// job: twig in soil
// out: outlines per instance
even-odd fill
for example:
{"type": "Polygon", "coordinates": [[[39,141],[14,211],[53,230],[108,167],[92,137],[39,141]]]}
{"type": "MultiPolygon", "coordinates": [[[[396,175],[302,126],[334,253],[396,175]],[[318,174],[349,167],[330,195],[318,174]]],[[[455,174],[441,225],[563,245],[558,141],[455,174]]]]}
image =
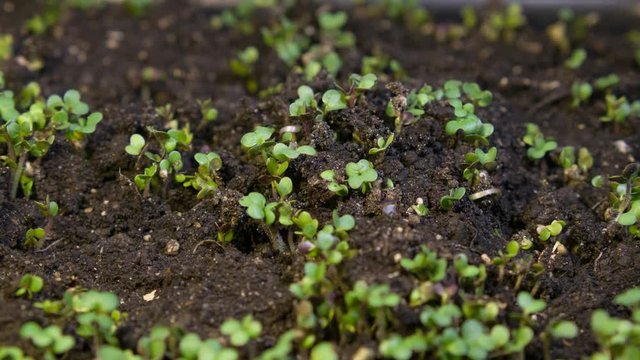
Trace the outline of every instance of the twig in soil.
{"type": "Polygon", "coordinates": [[[64,239],[60,239],[55,241],[43,249],[36,250],[33,252],[38,253],[40,253],[48,251],[48,250],[56,245],[62,241],[64,239]]]}
{"type": "Polygon", "coordinates": [[[602,257],[604,252],[602,250],[596,259],[595,258],[594,265],[594,269],[593,267],[594,272],[597,272],[598,266],[598,262],[601,257],[602,257]]]}
{"type": "Polygon", "coordinates": [[[225,250],[226,249],[215,240],[211,239],[207,239],[199,242],[194,248],[192,253],[195,254],[199,246],[208,243],[213,243],[219,246],[223,251],[224,252],[225,250]]]}
{"type": "Polygon", "coordinates": [[[491,188],[486,190],[480,191],[470,195],[469,199],[473,201],[481,199],[481,198],[495,194],[499,194],[501,193],[500,189],[496,188],[491,188]]]}
{"type": "Polygon", "coordinates": [[[552,93],[545,97],[528,110],[526,114],[530,116],[533,115],[539,111],[543,108],[563,99],[571,95],[570,91],[566,90],[563,90],[558,92],[552,93]]]}

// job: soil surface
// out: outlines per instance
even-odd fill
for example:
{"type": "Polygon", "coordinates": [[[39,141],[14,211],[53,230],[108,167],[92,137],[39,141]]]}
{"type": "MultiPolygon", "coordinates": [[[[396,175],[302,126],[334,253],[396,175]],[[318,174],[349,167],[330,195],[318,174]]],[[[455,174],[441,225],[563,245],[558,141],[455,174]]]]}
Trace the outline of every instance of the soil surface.
{"type": "MultiPolygon", "coordinates": [[[[265,47],[259,34],[248,36],[228,30],[213,30],[208,22],[216,10],[184,5],[177,1],[165,1],[140,18],[132,18],[118,7],[70,12],[62,24],[45,36],[28,36],[20,29],[39,5],[17,0],[12,7],[0,8],[0,33],[15,34],[15,57],[4,66],[5,76],[10,89],[37,80],[46,95],[77,87],[93,110],[103,112],[105,119],[81,150],[58,137],[48,154],[35,164],[35,200],[48,196],[60,203],[60,212],[42,250],[25,250],[21,244],[26,229],[45,224],[32,200],[8,198],[9,169],[0,168],[0,344],[28,345],[17,334],[22,323],[45,316],[28,301],[13,297],[19,278],[27,272],[43,276],[46,287],[34,299],[60,298],[66,289],[76,286],[115,292],[130,319],[119,333],[123,344],[131,344],[155,324],[178,325],[205,335],[215,335],[224,319],[251,313],[265,326],[258,347],[272,346],[278,335],[295,325],[294,298],[287,287],[302,276],[303,256],[274,253],[266,236],[237,202],[247,192],[267,190],[264,165],[247,157],[240,147],[240,137],[258,125],[280,127],[301,122],[288,116],[288,105],[296,96],[296,88],[305,83],[300,75],[291,74],[273,51],[265,47]],[[180,123],[190,122],[195,129],[201,117],[195,99],[212,98],[220,117],[196,133],[191,154],[209,147],[223,158],[221,189],[211,198],[199,201],[194,191],[173,184],[164,198],[157,193],[145,199],[133,185],[135,159],[123,151],[131,134],[164,125],[153,106],[173,103],[180,123]],[[229,68],[230,58],[250,44],[261,48],[257,72],[261,89],[283,82],[282,93],[263,99],[249,93],[229,68]],[[235,239],[227,246],[201,241],[215,238],[217,230],[235,227],[235,239]],[[164,74],[158,81],[143,83],[140,73],[149,65],[164,74]],[[43,69],[32,73],[17,59],[43,59],[43,69]],[[181,245],[176,256],[165,255],[165,245],[173,238],[181,245]],[[145,301],[142,296],[156,290],[154,301],[145,301]]],[[[567,184],[562,169],[553,159],[558,151],[540,161],[529,161],[522,139],[526,122],[533,122],[562,146],[588,147],[596,162],[589,175],[619,175],[627,164],[640,158],[640,120],[630,119],[619,127],[599,121],[605,103],[599,99],[573,109],[570,96],[546,103],[548,96],[567,91],[575,79],[590,80],[616,72],[622,80],[615,93],[640,100],[640,73],[621,29],[608,29],[606,20],[593,30],[583,45],[590,55],[584,66],[575,72],[562,66],[566,56],[553,48],[542,27],[526,27],[515,44],[491,43],[475,33],[460,41],[440,42],[385,19],[372,19],[362,11],[351,11],[347,28],[357,37],[357,48],[343,53],[344,65],[337,82],[345,85],[349,73],[360,72],[360,58],[378,52],[399,60],[409,77],[402,82],[409,89],[428,84],[439,86],[449,78],[476,82],[495,94],[492,106],[478,110],[479,116],[496,127],[490,141],[498,149],[497,168],[489,172],[488,184],[502,192],[473,202],[466,197],[449,212],[438,210],[438,200],[452,188],[467,185],[462,176],[464,154],[473,149],[466,142],[444,135],[444,125],[452,115],[447,106],[432,106],[422,120],[404,128],[384,156],[373,161],[381,179],[366,196],[354,191],[346,198],[334,198],[318,177],[323,169],[343,169],[346,163],[364,158],[377,137],[391,134],[394,122],[383,113],[391,93],[383,81],[354,108],[333,113],[300,136],[314,146],[319,155],[294,160],[286,174],[294,180],[296,204],[326,222],[334,209],[354,215],[358,223],[348,240],[358,255],[344,263],[343,282],[388,283],[394,291],[406,297],[417,282],[393,260],[414,255],[424,243],[446,257],[465,252],[475,264],[483,253],[493,257],[521,230],[535,235],[535,227],[561,218],[569,224],[561,239],[570,253],[559,257],[543,246],[534,250],[546,269],[537,294],[550,304],[541,316],[574,320],[584,331],[572,342],[554,344],[554,357],[577,358],[596,349],[589,328],[590,313],[598,307],[620,315],[624,310],[612,303],[613,296],[640,283],[640,242],[603,219],[608,189],[596,189],[587,183],[567,184]],[[407,212],[420,196],[432,211],[423,219],[407,212]],[[613,144],[619,140],[627,144],[626,154],[613,144]],[[392,191],[383,186],[386,178],[395,182],[392,191]],[[382,208],[395,204],[395,212],[386,215],[382,208]],[[351,139],[356,132],[362,141],[351,139]]],[[[514,303],[513,278],[499,283],[492,272],[487,281],[487,293],[507,303],[514,303]]],[[[400,309],[397,316],[408,330],[418,322],[417,314],[400,309]]],[[[345,358],[372,339],[356,338],[342,349],[345,358]]],[[[325,74],[309,84],[319,92],[335,86],[325,74]]],[[[314,13],[301,7],[291,13],[293,19],[307,22],[314,13]]],[[[88,345],[75,347],[69,358],[91,358],[88,345]]],[[[536,340],[527,349],[527,358],[541,358],[541,344],[536,340]]],[[[258,16],[256,26],[271,24],[270,16],[258,16]]],[[[195,166],[187,159],[187,170],[195,166]]]]}

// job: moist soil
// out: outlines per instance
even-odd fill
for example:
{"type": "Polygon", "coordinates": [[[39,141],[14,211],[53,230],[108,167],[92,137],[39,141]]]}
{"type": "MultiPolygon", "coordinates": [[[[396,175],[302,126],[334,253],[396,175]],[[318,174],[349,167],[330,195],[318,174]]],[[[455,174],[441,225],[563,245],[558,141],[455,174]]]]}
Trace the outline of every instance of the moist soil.
{"type": "MultiPolygon", "coordinates": [[[[294,298],[287,287],[302,276],[303,255],[275,253],[261,228],[245,215],[237,200],[249,191],[264,191],[270,185],[263,164],[244,155],[239,138],[259,124],[279,128],[302,121],[288,116],[288,106],[305,80],[288,70],[273,51],[263,46],[259,34],[246,36],[230,30],[212,30],[208,20],[217,10],[167,1],[140,18],[132,18],[118,7],[69,12],[62,23],[47,35],[35,37],[20,31],[25,20],[40,8],[35,4],[20,1],[0,12],[0,32],[15,34],[15,57],[4,66],[9,87],[16,88],[37,80],[46,95],[77,87],[93,111],[101,111],[105,118],[81,150],[59,137],[43,160],[35,162],[35,200],[49,196],[60,204],[60,212],[42,250],[25,250],[21,243],[26,229],[46,223],[31,200],[8,198],[9,170],[0,168],[0,343],[28,346],[17,333],[24,322],[45,317],[29,301],[13,297],[20,276],[30,272],[44,277],[45,288],[34,300],[60,298],[67,288],[78,287],[115,292],[130,318],[118,333],[123,346],[130,346],[155,324],[177,325],[204,335],[219,335],[217,328],[225,319],[251,313],[265,326],[258,347],[270,347],[281,333],[295,326],[294,298]],[[212,98],[220,118],[196,132],[191,154],[206,149],[218,152],[223,160],[221,189],[211,198],[197,201],[195,192],[173,184],[163,198],[158,192],[144,198],[132,184],[136,159],[123,152],[131,134],[164,125],[153,107],[172,102],[181,125],[189,121],[195,129],[201,117],[195,99],[212,98]],[[283,82],[283,92],[263,99],[249,93],[229,69],[229,60],[248,45],[258,45],[262,54],[256,71],[261,89],[283,82]],[[235,239],[227,246],[208,241],[220,230],[235,228],[235,239]],[[149,65],[163,73],[158,81],[143,83],[140,74],[149,65]],[[31,73],[19,59],[43,59],[43,69],[31,73]],[[165,246],[172,238],[181,244],[177,256],[165,255],[165,246]],[[156,299],[146,302],[142,296],[154,291],[156,299]]],[[[442,130],[452,112],[445,106],[430,106],[422,120],[404,128],[384,156],[373,159],[381,179],[392,179],[396,187],[389,191],[380,180],[366,196],[354,191],[346,199],[332,196],[318,176],[325,169],[344,169],[345,163],[366,157],[376,138],[393,132],[393,120],[383,114],[391,92],[384,87],[385,79],[352,109],[331,113],[325,121],[305,126],[301,139],[317,148],[318,156],[295,159],[286,174],[293,179],[296,204],[326,222],[333,209],[356,216],[357,223],[348,240],[358,255],[344,263],[343,280],[348,285],[358,280],[389,284],[394,291],[406,297],[417,282],[397,265],[397,256],[411,257],[425,244],[447,257],[463,252],[476,264],[484,253],[494,257],[521,230],[534,234],[536,225],[562,218],[569,225],[561,240],[570,252],[562,257],[541,246],[534,252],[546,268],[537,294],[550,304],[540,317],[574,319],[582,331],[575,341],[554,343],[553,357],[576,358],[594,351],[595,343],[589,329],[590,312],[599,307],[621,316],[625,311],[611,302],[614,295],[640,283],[640,244],[621,229],[604,220],[607,192],[584,183],[568,184],[561,167],[553,160],[558,151],[540,161],[529,161],[522,138],[526,122],[533,122],[562,146],[588,147],[596,162],[590,174],[615,175],[640,155],[640,124],[637,118],[615,127],[598,120],[605,108],[602,99],[573,109],[566,94],[575,79],[589,80],[616,72],[622,80],[615,92],[630,99],[640,99],[640,76],[622,32],[602,20],[583,45],[590,55],[583,67],[574,72],[562,67],[565,57],[548,40],[542,26],[527,26],[515,44],[489,43],[476,33],[460,41],[439,42],[386,19],[372,18],[363,11],[351,11],[347,29],[355,33],[358,47],[342,53],[345,64],[337,82],[345,85],[348,73],[360,72],[360,58],[377,52],[398,59],[409,76],[402,84],[411,89],[426,83],[439,86],[448,78],[475,82],[494,93],[494,104],[478,111],[480,118],[496,126],[490,142],[498,148],[497,168],[489,172],[486,186],[498,188],[501,193],[473,202],[466,197],[449,212],[438,210],[438,200],[452,188],[467,185],[462,179],[464,153],[473,149],[460,138],[447,137],[442,130]],[[422,219],[406,211],[420,196],[432,211],[422,219]],[[614,146],[615,141],[625,141],[627,150],[614,146]]],[[[499,282],[492,269],[485,290],[494,298],[512,305],[514,278],[499,282]]],[[[419,322],[417,313],[405,306],[395,311],[401,328],[410,329],[419,322]]],[[[363,334],[340,347],[345,359],[362,345],[374,345],[373,339],[363,334]]],[[[299,21],[310,21],[316,9],[305,3],[289,15],[299,21]]],[[[323,74],[309,84],[319,92],[335,86],[333,81],[323,74]]],[[[91,358],[89,344],[79,344],[68,358],[91,358]]],[[[527,358],[541,358],[541,343],[536,340],[527,348],[527,358]]],[[[256,26],[271,24],[273,16],[258,16],[256,26]]]]}

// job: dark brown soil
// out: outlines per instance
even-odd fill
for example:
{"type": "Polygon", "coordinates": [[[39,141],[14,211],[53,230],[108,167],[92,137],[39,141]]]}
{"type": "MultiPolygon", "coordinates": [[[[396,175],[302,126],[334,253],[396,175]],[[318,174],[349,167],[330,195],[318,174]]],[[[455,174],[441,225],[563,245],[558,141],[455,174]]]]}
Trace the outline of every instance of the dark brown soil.
{"type": "MultiPolygon", "coordinates": [[[[0,33],[10,32],[16,36],[16,56],[44,59],[44,69],[32,74],[13,59],[4,67],[9,87],[17,88],[33,79],[41,84],[44,94],[58,93],[77,87],[92,107],[106,116],[83,151],[59,139],[36,167],[35,199],[48,195],[59,203],[61,211],[43,251],[26,251],[19,245],[27,228],[45,223],[31,200],[8,200],[8,170],[0,168],[0,344],[22,344],[17,331],[25,321],[44,316],[28,302],[12,296],[18,281],[25,272],[45,277],[45,290],[34,299],[59,298],[67,288],[78,286],[116,292],[130,316],[121,338],[131,343],[155,324],[179,325],[203,334],[214,334],[225,319],[251,313],[263,323],[266,334],[258,346],[271,346],[279,334],[295,325],[294,300],[287,287],[301,276],[303,257],[277,254],[270,249],[269,241],[238,205],[238,199],[249,191],[265,189],[263,166],[248,159],[239,146],[240,137],[258,124],[279,127],[298,121],[288,117],[288,106],[303,79],[289,73],[273,52],[263,47],[260,37],[212,30],[208,21],[214,11],[167,0],[139,20],[114,7],[74,13],[52,34],[39,37],[25,36],[19,29],[38,6],[18,0],[13,12],[0,12],[0,33]],[[195,99],[212,98],[220,113],[219,120],[195,135],[194,152],[205,145],[222,155],[224,165],[221,171],[224,186],[213,198],[197,202],[194,192],[174,185],[166,198],[143,198],[131,183],[135,160],[123,151],[131,134],[162,122],[152,108],[170,101],[178,110],[179,120],[197,125],[199,113],[195,99]],[[229,59],[249,44],[260,44],[259,80],[262,88],[284,81],[283,93],[263,101],[249,94],[229,70],[229,59]],[[233,244],[224,247],[200,241],[214,238],[219,227],[237,226],[233,244]],[[147,65],[165,72],[165,79],[143,86],[139,73],[147,65]],[[181,243],[178,256],[165,256],[163,247],[171,238],[181,243]],[[105,45],[115,31],[123,35],[115,49],[105,45]],[[143,295],[155,290],[157,298],[144,302],[143,295]]],[[[621,230],[606,231],[609,224],[602,219],[608,190],[566,185],[561,168],[549,159],[536,162],[528,160],[522,139],[526,122],[535,122],[561,145],[586,146],[596,159],[591,174],[618,175],[626,164],[640,156],[640,122],[634,118],[617,128],[598,120],[605,107],[601,100],[574,110],[568,98],[548,104],[532,115],[527,111],[554,91],[567,90],[576,78],[588,80],[614,72],[623,79],[616,92],[630,99],[640,99],[640,76],[622,32],[608,29],[604,20],[585,45],[590,55],[585,65],[575,73],[562,67],[565,57],[554,49],[541,29],[529,28],[521,34],[519,44],[487,43],[479,34],[455,43],[441,43],[383,19],[372,20],[360,12],[353,12],[347,27],[357,35],[358,48],[344,55],[345,65],[339,80],[344,82],[350,72],[359,72],[360,58],[377,50],[400,60],[410,77],[405,86],[438,85],[449,79],[475,81],[495,94],[494,104],[480,111],[480,117],[496,126],[491,141],[498,149],[498,168],[490,173],[490,182],[503,193],[474,203],[466,198],[450,212],[438,211],[438,199],[452,188],[462,184],[462,160],[471,147],[444,135],[443,128],[451,113],[440,107],[429,109],[426,118],[406,128],[376,165],[381,179],[392,179],[397,188],[385,191],[379,182],[368,196],[355,193],[344,199],[331,198],[317,176],[323,169],[343,169],[347,162],[362,159],[377,137],[392,132],[394,123],[383,114],[390,93],[381,86],[355,108],[330,115],[326,127],[316,126],[309,136],[319,155],[294,161],[287,173],[296,183],[295,201],[322,219],[329,219],[333,208],[356,216],[357,226],[349,240],[358,255],[345,263],[344,280],[348,285],[358,280],[390,284],[394,291],[407,296],[415,283],[394,261],[396,254],[411,256],[425,243],[446,257],[464,251],[478,264],[481,253],[495,256],[516,233],[561,218],[569,224],[563,240],[571,254],[551,257],[548,250],[540,254],[546,271],[538,294],[550,304],[543,317],[574,319],[584,331],[576,340],[554,347],[554,357],[575,358],[593,352],[595,344],[588,331],[590,312],[598,307],[620,314],[611,299],[623,290],[640,284],[640,243],[621,230]],[[423,219],[405,213],[418,197],[424,198],[432,212],[423,219]],[[623,139],[632,149],[624,155],[612,144],[623,139]],[[398,212],[385,216],[381,208],[394,203],[398,212]],[[365,145],[353,142],[348,134],[358,131],[365,145]],[[548,90],[555,81],[559,89],[548,90]]],[[[486,290],[500,300],[513,302],[512,282],[499,283],[490,275],[486,290]]],[[[408,329],[417,322],[415,313],[398,315],[408,329]]],[[[89,348],[76,347],[71,358],[91,358],[89,348]]],[[[371,339],[360,339],[343,348],[345,356],[371,339]]],[[[324,90],[334,85],[326,78],[314,81],[313,88],[324,90]]],[[[534,342],[527,351],[531,358],[540,358],[540,343],[534,342]]]]}

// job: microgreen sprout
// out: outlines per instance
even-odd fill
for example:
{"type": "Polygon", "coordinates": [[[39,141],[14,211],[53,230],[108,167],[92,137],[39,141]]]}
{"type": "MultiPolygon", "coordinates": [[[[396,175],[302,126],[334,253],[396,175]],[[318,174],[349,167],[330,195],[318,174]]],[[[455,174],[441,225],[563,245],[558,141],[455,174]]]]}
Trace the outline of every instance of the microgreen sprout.
{"type": "Polygon", "coordinates": [[[50,201],[48,194],[44,202],[35,202],[41,214],[47,219],[47,223],[45,227],[46,232],[49,233],[53,225],[53,218],[57,216],[59,208],[57,202],[53,201],[50,201]]]}
{"type": "Polygon", "coordinates": [[[213,151],[208,153],[195,153],[194,158],[198,164],[197,170],[193,175],[177,174],[175,178],[178,183],[183,183],[183,187],[191,187],[198,192],[197,198],[202,199],[213,194],[218,187],[220,180],[217,172],[222,168],[222,161],[219,155],[213,151]]]}
{"type": "Polygon", "coordinates": [[[481,30],[482,34],[488,39],[492,41],[496,41],[501,38],[507,42],[512,42],[515,38],[518,29],[522,27],[526,24],[526,19],[522,13],[522,6],[517,3],[510,3],[504,10],[494,12],[489,16],[487,20],[482,23],[481,30]]]}
{"type": "Polygon", "coordinates": [[[232,59],[230,63],[231,71],[238,77],[245,79],[247,89],[252,93],[256,92],[258,89],[258,84],[254,74],[256,64],[259,58],[259,53],[258,49],[252,46],[250,46],[239,52],[238,51],[237,57],[232,59]]]}
{"type": "Polygon", "coordinates": [[[26,274],[20,279],[19,286],[18,290],[15,292],[15,296],[20,297],[25,297],[28,299],[32,299],[33,295],[41,291],[43,287],[44,283],[42,278],[36,275],[30,274],[26,274]]]}
{"type": "Polygon", "coordinates": [[[476,185],[479,181],[480,172],[479,168],[484,168],[488,170],[495,168],[496,164],[495,159],[497,155],[497,147],[492,147],[485,153],[481,148],[477,148],[472,152],[467,153],[465,156],[465,163],[467,166],[463,172],[463,178],[468,181],[469,181],[472,187],[476,185]]]}
{"type": "Polygon", "coordinates": [[[477,83],[471,83],[467,82],[462,84],[462,88],[466,96],[476,105],[481,107],[485,107],[489,106],[492,102],[493,98],[493,94],[488,90],[482,90],[477,83]]]}
{"type": "Polygon", "coordinates": [[[345,171],[348,178],[347,181],[350,188],[354,189],[360,189],[362,193],[366,193],[371,187],[371,183],[378,179],[378,174],[374,168],[372,163],[365,159],[361,159],[356,163],[351,162],[346,165],[345,171]]]}
{"type": "Polygon", "coordinates": [[[379,137],[376,142],[377,143],[377,147],[373,147],[368,151],[369,155],[376,155],[382,153],[384,153],[394,140],[394,135],[393,133],[388,136],[386,140],[382,137],[379,137]]]}
{"type": "MultiPolygon", "coordinates": [[[[279,57],[287,66],[292,67],[296,64],[301,57],[303,53],[310,45],[310,40],[298,26],[296,22],[291,21],[284,17],[282,17],[279,22],[268,28],[262,28],[262,37],[265,44],[275,49],[279,57]]],[[[307,80],[312,80],[320,69],[319,68],[314,73],[307,77],[307,80]]],[[[310,61],[316,64],[321,65],[314,61],[310,61]]]]}
{"type": "Polygon", "coordinates": [[[545,138],[543,133],[542,133],[537,125],[532,123],[527,123],[527,132],[523,139],[524,143],[528,145],[527,154],[528,157],[533,160],[538,160],[543,158],[547,152],[551,151],[557,148],[557,143],[550,138],[545,138]]]}
{"type": "Polygon", "coordinates": [[[210,22],[211,28],[218,30],[227,27],[237,30],[243,34],[248,35],[254,32],[254,26],[251,20],[251,17],[254,13],[257,3],[255,0],[244,0],[239,2],[238,2],[236,6],[222,11],[221,13],[211,17],[210,22]]]}
{"type": "Polygon", "coordinates": [[[0,34],[0,63],[9,60],[13,55],[13,36],[9,34],[0,34]]]}
{"type": "Polygon", "coordinates": [[[575,148],[571,146],[563,147],[558,158],[558,163],[563,167],[565,176],[569,181],[583,181],[591,168],[592,168],[594,160],[591,154],[587,148],[581,147],[578,151],[578,155],[576,160],[575,148]]]}
{"type": "Polygon", "coordinates": [[[545,241],[549,240],[552,237],[558,236],[566,225],[566,222],[562,220],[553,220],[551,224],[547,225],[539,225],[536,227],[536,231],[538,234],[540,240],[545,241]]]}
{"type": "Polygon", "coordinates": [[[454,108],[455,119],[448,121],[445,127],[446,135],[453,136],[460,130],[465,134],[465,137],[475,142],[489,143],[488,142],[487,138],[493,133],[494,129],[493,125],[482,122],[475,114],[473,104],[467,103],[463,104],[459,99],[453,99],[449,101],[451,106],[454,108]]]}
{"type": "Polygon", "coordinates": [[[410,207],[412,211],[419,216],[423,217],[427,215],[429,211],[429,210],[425,204],[423,199],[419,197],[419,198],[416,199],[416,203],[410,207]]]}
{"type": "Polygon", "coordinates": [[[615,74],[612,74],[598,78],[594,81],[594,87],[599,90],[602,91],[609,89],[619,84],[620,80],[619,76],[615,74]]]}
{"type": "Polygon", "coordinates": [[[462,187],[451,189],[448,195],[444,195],[440,200],[440,207],[444,210],[448,210],[452,209],[454,205],[462,199],[466,192],[466,188],[462,187]]]}
{"type": "Polygon", "coordinates": [[[443,280],[446,274],[447,262],[446,260],[438,257],[436,253],[425,246],[421,246],[420,251],[413,259],[404,258],[400,260],[400,265],[406,270],[416,275],[420,279],[424,281],[438,282],[443,280]]]}
{"type": "Polygon", "coordinates": [[[69,335],[64,335],[60,327],[53,325],[43,328],[38,324],[34,322],[27,322],[22,327],[20,331],[21,337],[31,340],[38,349],[43,352],[43,358],[47,360],[53,360],[57,358],[56,355],[60,355],[69,351],[75,344],[75,340],[73,336],[69,335]]]}
{"type": "Polygon", "coordinates": [[[321,178],[328,182],[327,184],[327,188],[334,193],[340,196],[344,196],[348,195],[348,188],[346,185],[339,183],[336,179],[335,171],[331,170],[324,170],[320,175],[321,178]]]}
{"type": "Polygon", "coordinates": [[[587,51],[581,48],[573,51],[573,52],[570,56],[565,62],[564,64],[566,68],[570,69],[575,70],[581,67],[584,62],[587,58],[587,51]]]}
{"type": "Polygon", "coordinates": [[[198,127],[199,130],[208,123],[215,121],[218,117],[218,111],[213,105],[213,101],[210,99],[203,100],[196,100],[199,107],[202,119],[198,127]]]}
{"type": "Polygon", "coordinates": [[[309,113],[309,111],[314,110],[318,111],[318,106],[313,89],[305,85],[301,85],[297,91],[298,97],[295,101],[290,104],[289,109],[290,116],[302,116],[309,113]]]}
{"type": "Polygon", "coordinates": [[[500,250],[497,257],[492,259],[492,264],[498,266],[499,271],[498,280],[500,282],[503,280],[506,266],[507,266],[511,259],[517,256],[520,249],[520,245],[517,241],[513,240],[506,244],[505,251],[500,250]]]}
{"type": "Polygon", "coordinates": [[[45,101],[40,96],[40,89],[38,85],[30,82],[16,98],[11,90],[0,93],[0,117],[3,121],[0,127],[0,141],[7,144],[7,155],[0,156],[0,161],[4,162],[11,170],[11,178],[10,197],[16,198],[19,185],[25,197],[30,197],[33,185],[33,179],[24,171],[29,156],[37,158],[43,157],[47,153],[55,138],[56,131],[64,131],[68,140],[80,147],[85,136],[94,132],[98,123],[102,120],[102,113],[89,113],[89,106],[80,100],[80,93],[76,90],[69,90],[61,97],[57,95],[52,95],[45,101]]]}
{"type": "Polygon", "coordinates": [[[582,103],[586,103],[592,95],[593,91],[592,86],[587,82],[581,82],[577,81],[572,84],[571,91],[573,97],[572,104],[573,107],[579,107],[582,103]]]}
{"type": "Polygon", "coordinates": [[[250,315],[247,315],[240,321],[233,319],[226,320],[221,326],[220,331],[225,335],[229,336],[231,344],[235,346],[241,346],[245,345],[250,341],[257,338],[262,331],[262,325],[250,315]]]}
{"type": "Polygon", "coordinates": [[[25,237],[23,243],[25,247],[30,248],[38,248],[42,247],[46,234],[45,229],[41,228],[31,228],[26,231],[25,237]]]}
{"type": "Polygon", "coordinates": [[[607,94],[605,97],[606,113],[599,119],[603,122],[611,122],[620,123],[626,121],[627,118],[631,116],[640,116],[640,101],[634,101],[633,103],[629,103],[625,96],[619,97],[612,94],[607,94]]]}

